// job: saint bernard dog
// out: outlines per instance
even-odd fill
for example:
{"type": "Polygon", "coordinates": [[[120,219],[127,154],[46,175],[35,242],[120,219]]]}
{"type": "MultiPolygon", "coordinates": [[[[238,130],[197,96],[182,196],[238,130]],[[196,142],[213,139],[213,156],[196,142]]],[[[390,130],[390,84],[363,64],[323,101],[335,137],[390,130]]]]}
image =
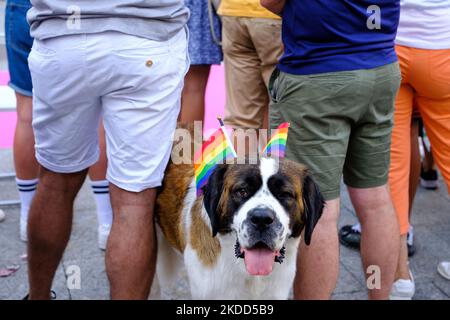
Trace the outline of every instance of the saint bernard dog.
{"type": "Polygon", "coordinates": [[[217,166],[203,189],[203,196],[197,197],[193,165],[181,165],[169,164],[161,190],[157,198],[155,210],[157,223],[158,247],[157,271],[156,276],[160,289],[172,287],[183,263],[187,271],[191,295],[195,299],[287,299],[296,273],[297,252],[301,235],[303,230],[305,244],[309,245],[314,228],[322,213],[324,205],[323,197],[308,171],[304,166],[285,159],[261,157],[256,164],[222,164],[217,166]]]}

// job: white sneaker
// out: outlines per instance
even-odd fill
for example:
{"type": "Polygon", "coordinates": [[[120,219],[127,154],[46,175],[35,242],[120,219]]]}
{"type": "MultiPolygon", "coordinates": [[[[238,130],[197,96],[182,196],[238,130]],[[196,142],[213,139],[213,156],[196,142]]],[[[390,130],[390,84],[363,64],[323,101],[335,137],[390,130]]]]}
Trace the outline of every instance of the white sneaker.
{"type": "Polygon", "coordinates": [[[413,297],[415,293],[415,285],[414,278],[410,270],[410,279],[406,280],[407,279],[400,279],[394,282],[391,291],[389,299],[392,300],[411,300],[413,297]]]}
{"type": "Polygon", "coordinates": [[[6,215],[2,209],[0,209],[0,222],[4,221],[6,217],[6,215]]]}
{"type": "Polygon", "coordinates": [[[98,226],[98,245],[101,250],[106,250],[107,243],[111,228],[111,225],[105,224],[98,226]]]}
{"type": "Polygon", "coordinates": [[[439,263],[437,269],[438,273],[443,277],[448,280],[450,280],[450,262],[446,261],[442,261],[444,262],[439,263]]]}
{"type": "Polygon", "coordinates": [[[26,219],[20,218],[20,240],[24,242],[26,242],[28,241],[27,232],[27,221],[26,219]]]}

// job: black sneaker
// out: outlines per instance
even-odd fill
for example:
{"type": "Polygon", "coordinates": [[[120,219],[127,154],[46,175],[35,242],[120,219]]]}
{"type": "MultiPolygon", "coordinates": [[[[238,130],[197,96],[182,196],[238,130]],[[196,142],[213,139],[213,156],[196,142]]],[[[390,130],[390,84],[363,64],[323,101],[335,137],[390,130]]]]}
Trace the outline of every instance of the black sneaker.
{"type": "Polygon", "coordinates": [[[407,235],[407,241],[408,257],[412,257],[415,253],[414,239],[414,235],[413,228],[412,225],[409,230],[410,230],[407,235]]]}
{"type": "MultiPolygon", "coordinates": [[[[341,228],[339,232],[339,239],[341,244],[349,248],[358,250],[360,249],[361,233],[361,228],[359,224],[353,225],[346,225],[341,228]]],[[[412,257],[415,253],[415,247],[413,241],[413,231],[409,232],[408,231],[407,240],[408,257],[412,257]]]]}
{"type": "Polygon", "coordinates": [[[341,244],[349,248],[355,249],[359,250],[360,246],[361,234],[360,227],[359,223],[355,225],[346,225],[341,228],[339,232],[339,239],[341,244]]]}
{"type": "Polygon", "coordinates": [[[439,186],[438,181],[438,173],[437,171],[433,169],[426,171],[424,171],[422,166],[420,176],[420,185],[424,188],[428,190],[434,190],[438,189],[439,186]]]}

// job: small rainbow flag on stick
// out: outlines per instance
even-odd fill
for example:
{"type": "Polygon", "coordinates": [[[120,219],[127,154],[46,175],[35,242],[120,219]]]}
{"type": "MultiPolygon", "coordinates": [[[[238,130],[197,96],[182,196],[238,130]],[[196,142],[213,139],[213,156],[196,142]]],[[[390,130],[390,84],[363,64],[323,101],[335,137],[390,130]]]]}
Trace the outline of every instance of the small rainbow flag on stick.
{"type": "Polygon", "coordinates": [[[273,155],[282,158],[285,156],[285,152],[288,134],[290,124],[286,122],[280,125],[275,131],[267,145],[263,150],[262,155],[273,155]]]}
{"type": "Polygon", "coordinates": [[[225,163],[225,160],[232,157],[236,158],[237,156],[222,120],[219,116],[218,119],[221,127],[212,134],[208,140],[204,143],[201,150],[194,155],[194,169],[197,193],[197,197],[202,194],[202,188],[207,182],[209,178],[218,164],[225,163]]]}

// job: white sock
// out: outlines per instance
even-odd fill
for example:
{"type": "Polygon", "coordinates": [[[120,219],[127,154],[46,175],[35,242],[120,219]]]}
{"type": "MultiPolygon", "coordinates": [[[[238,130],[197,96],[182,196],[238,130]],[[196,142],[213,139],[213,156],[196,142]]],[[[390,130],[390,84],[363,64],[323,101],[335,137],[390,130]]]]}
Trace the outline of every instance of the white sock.
{"type": "Polygon", "coordinates": [[[21,219],[25,221],[27,221],[32,200],[34,196],[37,187],[38,181],[38,179],[28,180],[24,180],[16,178],[16,182],[19,193],[21,205],[21,219]]]}
{"type": "Polygon", "coordinates": [[[112,225],[112,209],[110,200],[109,189],[109,183],[106,179],[101,181],[91,181],[91,187],[93,191],[96,204],[98,221],[99,226],[102,225],[112,225]]]}

